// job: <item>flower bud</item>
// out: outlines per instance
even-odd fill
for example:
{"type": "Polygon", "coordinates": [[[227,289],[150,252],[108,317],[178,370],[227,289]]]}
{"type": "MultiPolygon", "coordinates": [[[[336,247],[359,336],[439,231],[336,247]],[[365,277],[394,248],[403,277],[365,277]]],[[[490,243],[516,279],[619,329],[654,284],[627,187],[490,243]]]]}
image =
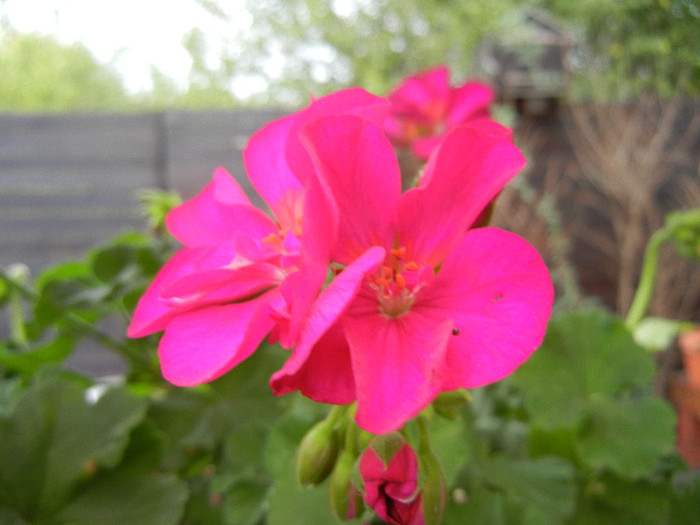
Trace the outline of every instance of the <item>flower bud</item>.
{"type": "Polygon", "coordinates": [[[352,482],[352,475],[356,459],[356,455],[350,449],[345,449],[340,455],[331,476],[330,483],[330,494],[332,507],[335,514],[340,520],[350,520],[363,513],[364,506],[362,496],[352,482]]]}
{"type": "Polygon", "coordinates": [[[335,421],[330,418],[320,422],[310,429],[303,439],[299,447],[296,466],[297,478],[302,485],[317,485],[326,479],[335,465],[338,453],[338,440],[334,428],[335,421]]]}
{"type": "Polygon", "coordinates": [[[422,509],[422,496],[418,487],[418,461],[414,450],[403,438],[397,432],[376,437],[360,456],[359,469],[364,487],[363,499],[386,523],[396,525],[425,525],[422,509]]]}

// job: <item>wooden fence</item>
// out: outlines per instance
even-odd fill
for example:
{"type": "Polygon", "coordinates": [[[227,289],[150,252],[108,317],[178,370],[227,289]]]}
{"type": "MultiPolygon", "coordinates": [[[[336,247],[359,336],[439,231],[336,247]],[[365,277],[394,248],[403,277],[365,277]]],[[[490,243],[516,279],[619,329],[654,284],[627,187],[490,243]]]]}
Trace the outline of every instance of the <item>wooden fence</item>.
{"type": "Polygon", "coordinates": [[[241,152],[251,134],[268,122],[282,115],[280,111],[218,111],[214,112],[174,112],[122,115],[103,114],[57,115],[0,115],[0,266],[21,262],[36,271],[58,262],[80,258],[89,247],[103,243],[124,230],[144,227],[136,192],[144,188],[176,189],[185,199],[195,195],[208,180],[216,167],[225,166],[248,191],[250,187],[244,174],[241,152]]]}

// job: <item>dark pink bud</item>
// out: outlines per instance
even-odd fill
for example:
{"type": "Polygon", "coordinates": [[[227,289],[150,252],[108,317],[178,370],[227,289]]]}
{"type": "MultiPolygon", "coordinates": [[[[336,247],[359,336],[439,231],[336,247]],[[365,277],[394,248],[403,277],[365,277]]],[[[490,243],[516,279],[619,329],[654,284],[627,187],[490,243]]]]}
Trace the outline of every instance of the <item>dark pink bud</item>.
{"type": "Polygon", "coordinates": [[[364,485],[363,499],[377,514],[385,522],[396,525],[425,525],[422,509],[422,499],[418,485],[418,461],[415,451],[398,433],[391,433],[374,439],[361,455],[359,469],[364,485]]]}

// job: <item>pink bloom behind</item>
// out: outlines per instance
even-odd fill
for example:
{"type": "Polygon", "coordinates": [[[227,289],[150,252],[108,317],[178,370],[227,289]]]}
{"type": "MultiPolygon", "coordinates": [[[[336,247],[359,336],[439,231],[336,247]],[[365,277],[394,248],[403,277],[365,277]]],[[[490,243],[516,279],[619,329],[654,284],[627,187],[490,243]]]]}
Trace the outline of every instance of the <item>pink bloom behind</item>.
{"type": "Polygon", "coordinates": [[[388,97],[393,107],[384,127],[385,131],[395,145],[411,148],[416,157],[425,161],[447,131],[459,125],[470,122],[476,125],[490,118],[490,107],[494,97],[492,90],[487,86],[479,82],[469,82],[457,87],[451,87],[449,83],[449,72],[446,67],[441,66],[411,76],[404,80],[388,97]]]}

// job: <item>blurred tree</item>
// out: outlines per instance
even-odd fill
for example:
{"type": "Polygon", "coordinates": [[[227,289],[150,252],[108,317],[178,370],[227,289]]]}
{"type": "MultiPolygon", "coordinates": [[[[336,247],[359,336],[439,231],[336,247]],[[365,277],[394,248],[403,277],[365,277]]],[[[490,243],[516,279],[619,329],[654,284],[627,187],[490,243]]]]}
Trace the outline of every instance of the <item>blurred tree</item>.
{"type": "Polygon", "coordinates": [[[696,0],[628,0],[612,2],[605,0],[583,0],[576,2],[565,0],[541,0],[541,4],[570,25],[578,34],[578,52],[574,57],[579,73],[576,84],[579,95],[596,98],[632,98],[644,93],[652,93],[665,98],[680,94],[700,95],[700,2],[696,0]]]}
{"type": "MultiPolygon", "coordinates": [[[[405,74],[440,63],[449,64],[456,78],[464,78],[473,70],[475,50],[484,37],[512,36],[522,30],[513,23],[519,18],[511,16],[516,9],[545,9],[574,37],[575,45],[571,58],[575,71],[574,96],[578,98],[630,98],[649,91],[662,96],[671,96],[678,93],[697,94],[700,90],[700,10],[697,0],[584,0],[577,2],[566,0],[439,0],[432,2],[417,0],[247,0],[246,6],[254,21],[227,60],[236,65],[236,75],[258,80],[264,88],[249,100],[255,104],[304,103],[310,93],[320,95],[347,85],[360,85],[375,93],[383,93],[405,74]]],[[[200,5],[216,16],[225,17],[220,0],[199,0],[200,5]]]]}
{"type": "Polygon", "coordinates": [[[257,96],[256,101],[261,104],[278,103],[300,104],[306,101],[311,93],[318,96],[347,85],[360,85],[372,92],[383,94],[405,74],[441,63],[449,64],[456,78],[465,77],[472,69],[475,48],[487,33],[497,31],[505,14],[514,7],[518,0],[488,1],[441,0],[433,2],[418,0],[343,1],[337,0],[249,0],[246,5],[254,20],[245,38],[246,43],[234,58],[239,72],[265,81],[271,88],[257,96]]]}
{"type": "Polygon", "coordinates": [[[234,95],[232,89],[232,84],[236,74],[233,62],[225,56],[216,57],[213,64],[208,61],[208,52],[204,33],[199,29],[195,28],[185,35],[182,44],[192,60],[186,86],[182,87],[176,85],[171,79],[154,67],[151,71],[151,77],[152,87],[151,91],[138,95],[141,104],[154,109],[176,108],[193,109],[222,108],[230,108],[241,104],[234,95]]]}
{"type": "Polygon", "coordinates": [[[0,111],[46,111],[123,109],[133,104],[118,75],[107,66],[99,63],[89,51],[81,45],[61,45],[53,37],[34,34],[23,34],[6,27],[0,33],[0,111]]]}

